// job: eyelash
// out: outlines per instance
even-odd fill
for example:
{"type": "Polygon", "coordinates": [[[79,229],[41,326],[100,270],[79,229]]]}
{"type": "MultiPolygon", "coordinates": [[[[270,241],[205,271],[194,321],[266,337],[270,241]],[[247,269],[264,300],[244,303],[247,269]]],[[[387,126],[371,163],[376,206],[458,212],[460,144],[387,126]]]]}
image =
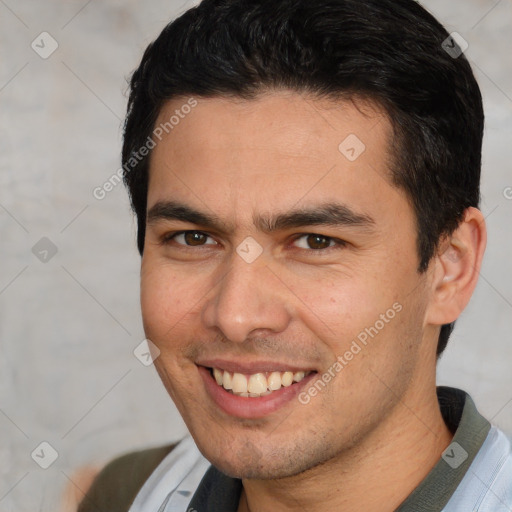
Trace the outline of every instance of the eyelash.
{"type": "MultiPolygon", "coordinates": [[[[334,244],[322,249],[302,248],[295,248],[299,250],[311,252],[324,252],[335,249],[341,249],[347,246],[347,242],[343,241],[343,240],[317,233],[301,233],[293,237],[292,242],[296,242],[302,238],[311,236],[325,239],[334,244]]],[[[204,232],[197,230],[184,230],[166,234],[162,239],[161,245],[166,245],[172,242],[177,243],[179,246],[188,248],[203,247],[216,244],[206,244],[194,246],[175,242],[177,236],[191,233],[195,233],[203,235],[209,238],[213,238],[211,236],[204,232]]]]}

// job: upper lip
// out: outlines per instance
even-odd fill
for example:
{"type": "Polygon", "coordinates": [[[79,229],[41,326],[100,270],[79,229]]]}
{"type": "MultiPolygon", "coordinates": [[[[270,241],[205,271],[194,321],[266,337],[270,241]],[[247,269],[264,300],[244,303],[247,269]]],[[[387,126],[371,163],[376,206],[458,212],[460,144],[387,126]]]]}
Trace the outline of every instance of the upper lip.
{"type": "Polygon", "coordinates": [[[280,372],[290,371],[293,372],[305,371],[306,372],[315,370],[306,365],[301,366],[293,363],[285,363],[273,361],[239,361],[214,358],[216,359],[206,359],[196,361],[196,365],[211,368],[215,368],[233,373],[250,374],[262,373],[275,371],[280,372]]]}

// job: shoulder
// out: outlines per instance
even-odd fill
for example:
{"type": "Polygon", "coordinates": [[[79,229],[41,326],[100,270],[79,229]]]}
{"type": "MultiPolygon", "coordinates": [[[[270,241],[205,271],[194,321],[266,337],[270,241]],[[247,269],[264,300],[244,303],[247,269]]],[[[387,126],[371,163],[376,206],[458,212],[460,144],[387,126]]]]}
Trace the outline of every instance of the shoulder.
{"type": "Polygon", "coordinates": [[[511,438],[496,427],[492,427],[489,436],[489,444],[487,450],[486,464],[489,470],[488,472],[481,471],[477,472],[477,476],[480,476],[480,481],[475,484],[481,484],[482,501],[481,510],[490,512],[507,511],[512,510],[512,445],[511,438]]]}
{"type": "Polygon", "coordinates": [[[464,478],[445,509],[445,512],[454,512],[478,509],[481,512],[507,512],[512,510],[512,447],[510,438],[496,427],[492,426],[485,441],[474,460],[464,478]]]}
{"type": "Polygon", "coordinates": [[[78,512],[123,512],[128,510],[139,490],[155,469],[173,449],[176,445],[172,444],[144,450],[131,452],[117,458],[110,462],[99,472],[78,508],[78,512]]]}

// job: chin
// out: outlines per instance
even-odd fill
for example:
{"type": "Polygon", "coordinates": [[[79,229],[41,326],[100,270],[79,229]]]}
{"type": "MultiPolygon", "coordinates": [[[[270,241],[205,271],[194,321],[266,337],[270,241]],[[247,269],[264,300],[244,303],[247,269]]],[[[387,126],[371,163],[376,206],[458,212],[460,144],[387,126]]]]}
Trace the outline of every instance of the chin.
{"type": "Polygon", "coordinates": [[[212,464],[223,473],[232,478],[243,479],[266,480],[271,480],[289,477],[301,472],[290,472],[290,468],[271,466],[273,467],[264,467],[261,463],[249,464],[242,460],[232,461],[221,460],[212,464]]]}
{"type": "Polygon", "coordinates": [[[264,456],[258,447],[249,442],[241,446],[241,447],[213,454],[208,450],[201,450],[204,456],[218,469],[223,473],[233,478],[262,480],[279,479],[296,476],[323,462],[321,461],[309,461],[302,457],[296,455],[301,452],[294,450],[292,455],[288,456],[283,453],[268,453],[264,456]],[[229,458],[225,457],[229,452],[229,458]]]}

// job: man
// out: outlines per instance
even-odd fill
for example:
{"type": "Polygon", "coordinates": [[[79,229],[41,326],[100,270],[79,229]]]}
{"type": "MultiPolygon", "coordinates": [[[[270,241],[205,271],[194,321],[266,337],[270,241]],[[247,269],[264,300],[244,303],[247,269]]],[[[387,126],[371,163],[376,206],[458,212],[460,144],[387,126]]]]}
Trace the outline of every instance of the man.
{"type": "Polygon", "coordinates": [[[78,510],[267,512],[271,510],[408,511],[512,511],[512,460],[509,440],[478,413],[470,397],[460,389],[436,388],[436,361],[444,349],[454,324],[475,289],[486,241],[485,222],[478,208],[483,113],[480,92],[468,63],[454,38],[413,0],[205,0],[166,27],[148,48],[132,78],[123,149],[124,176],[138,222],[138,247],[142,256],[141,301],[145,331],[161,378],[192,434],[178,445],[128,455],[109,464],[98,477],[78,510]]]}

